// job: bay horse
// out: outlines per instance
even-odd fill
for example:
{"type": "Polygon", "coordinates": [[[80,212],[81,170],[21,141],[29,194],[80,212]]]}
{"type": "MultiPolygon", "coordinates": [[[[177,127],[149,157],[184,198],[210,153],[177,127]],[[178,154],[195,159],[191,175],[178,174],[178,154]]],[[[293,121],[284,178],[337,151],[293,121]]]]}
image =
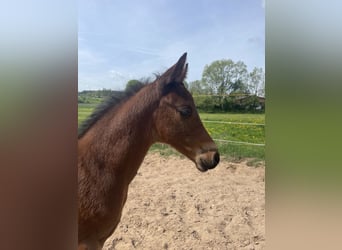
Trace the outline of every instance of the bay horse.
{"type": "Polygon", "coordinates": [[[105,241],[115,230],[120,220],[123,207],[127,198],[128,186],[135,176],[141,164],[151,145],[157,142],[165,143],[170,145],[195,163],[198,170],[204,172],[215,167],[220,159],[217,147],[205,129],[196,110],[192,96],[185,87],[183,82],[187,74],[188,64],[185,64],[187,55],[185,52],[177,63],[170,68],[153,82],[145,85],[139,89],[128,94],[123,94],[119,97],[114,97],[91,115],[79,133],[78,144],[78,249],[98,250],[102,248],[105,241]]]}

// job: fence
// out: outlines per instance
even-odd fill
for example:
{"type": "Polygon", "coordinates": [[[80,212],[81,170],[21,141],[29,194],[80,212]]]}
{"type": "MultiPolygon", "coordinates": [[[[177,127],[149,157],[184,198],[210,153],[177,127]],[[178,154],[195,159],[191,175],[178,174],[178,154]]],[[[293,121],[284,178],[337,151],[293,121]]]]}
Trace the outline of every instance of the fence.
{"type": "MultiPolygon", "coordinates": [[[[210,133],[212,138],[216,142],[219,149],[220,155],[225,158],[241,159],[242,158],[250,158],[260,160],[265,160],[265,143],[257,143],[245,141],[232,140],[222,139],[226,137],[217,134],[216,136],[210,133]]],[[[164,155],[168,155],[178,153],[168,145],[164,144],[157,143],[157,144],[152,145],[151,150],[157,150],[160,154],[164,155]]],[[[258,123],[238,122],[219,121],[207,120],[202,120],[203,123],[210,123],[239,125],[254,126],[265,126],[265,124],[258,123]]],[[[248,136],[245,138],[249,138],[249,133],[248,136]]],[[[227,130],[227,136],[229,133],[227,130]]]]}
{"type": "Polygon", "coordinates": [[[256,123],[252,121],[248,122],[249,121],[235,121],[237,122],[229,121],[221,121],[215,119],[211,120],[201,119],[213,139],[217,144],[220,154],[224,157],[239,159],[244,158],[249,158],[261,160],[265,160],[265,148],[264,133],[265,123],[256,123]]]}
{"type": "MultiPolygon", "coordinates": [[[[238,122],[234,122],[216,121],[204,120],[201,122],[206,123],[210,123],[227,124],[245,125],[256,126],[265,126],[265,124],[253,123],[238,122]]],[[[232,141],[230,140],[216,139],[215,138],[212,140],[222,142],[227,142],[231,143],[247,145],[260,146],[265,146],[265,144],[255,143],[239,141],[232,141]]]]}

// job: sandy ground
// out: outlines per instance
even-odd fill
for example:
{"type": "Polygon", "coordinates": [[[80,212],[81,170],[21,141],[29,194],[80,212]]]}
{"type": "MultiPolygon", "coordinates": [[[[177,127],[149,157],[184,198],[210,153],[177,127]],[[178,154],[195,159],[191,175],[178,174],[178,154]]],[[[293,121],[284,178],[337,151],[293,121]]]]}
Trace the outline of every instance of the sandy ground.
{"type": "Polygon", "coordinates": [[[191,161],[174,156],[168,157],[161,157],[156,153],[147,155],[137,175],[130,186],[127,202],[124,209],[122,219],[114,234],[106,242],[103,249],[178,249],[265,249],[265,167],[248,167],[245,162],[235,163],[223,161],[213,170],[203,173],[199,172],[191,161]]]}

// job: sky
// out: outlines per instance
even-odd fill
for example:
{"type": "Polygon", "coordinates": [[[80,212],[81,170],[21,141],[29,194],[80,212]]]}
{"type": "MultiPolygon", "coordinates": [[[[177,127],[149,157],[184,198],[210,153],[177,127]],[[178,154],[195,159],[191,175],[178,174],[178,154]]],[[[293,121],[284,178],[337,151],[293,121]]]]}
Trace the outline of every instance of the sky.
{"type": "Polygon", "coordinates": [[[88,90],[107,89],[120,90],[124,89],[127,82],[132,79],[141,79],[154,76],[153,73],[162,73],[174,64],[184,52],[188,53],[187,60],[189,67],[187,81],[200,80],[205,66],[216,60],[227,59],[244,62],[250,72],[255,67],[265,68],[265,0],[120,0],[79,0],[78,29],[78,85],[79,91],[88,90]]]}

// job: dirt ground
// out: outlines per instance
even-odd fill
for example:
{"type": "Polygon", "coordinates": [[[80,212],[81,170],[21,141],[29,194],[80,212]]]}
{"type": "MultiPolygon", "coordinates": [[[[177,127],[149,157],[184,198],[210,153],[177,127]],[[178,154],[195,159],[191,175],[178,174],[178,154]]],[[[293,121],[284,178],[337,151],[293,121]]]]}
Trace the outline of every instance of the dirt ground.
{"type": "Polygon", "coordinates": [[[216,169],[203,173],[199,172],[190,160],[176,156],[162,157],[155,153],[150,153],[146,157],[137,175],[130,186],[127,202],[123,211],[122,220],[114,233],[106,242],[104,246],[105,250],[116,249],[192,249],[196,250],[203,249],[265,249],[265,166],[253,167],[247,166],[246,161],[235,163],[222,160],[216,169]]]}

